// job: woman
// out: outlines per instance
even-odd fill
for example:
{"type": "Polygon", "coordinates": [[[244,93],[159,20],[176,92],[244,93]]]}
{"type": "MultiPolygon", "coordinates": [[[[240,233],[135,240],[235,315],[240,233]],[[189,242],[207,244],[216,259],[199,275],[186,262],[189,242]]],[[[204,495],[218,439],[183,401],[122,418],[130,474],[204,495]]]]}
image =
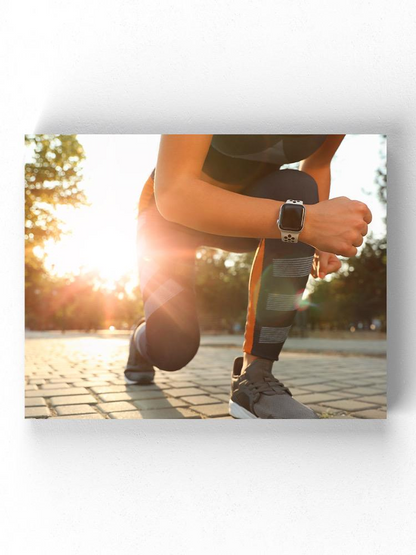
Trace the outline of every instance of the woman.
{"type": "Polygon", "coordinates": [[[248,308],[242,357],[235,358],[232,374],[230,414],[237,418],[318,418],[312,410],[293,399],[289,389],[272,374],[273,361],[277,361],[296,314],[297,301],[305,289],[309,274],[321,277],[338,270],[341,264],[336,255],[354,256],[368,231],[371,214],[366,204],[343,197],[329,200],[330,184],[330,163],[344,136],[340,135],[164,135],[161,139],[157,165],[144,187],[139,204],[138,233],[140,283],[146,315],[133,332],[125,375],[129,383],[150,383],[154,376],[154,366],[167,371],[179,370],[192,360],[199,348],[200,334],[195,305],[194,280],[194,261],[196,249],[203,244],[234,252],[256,251],[250,276],[248,308]],[[300,170],[280,169],[281,165],[300,161],[300,170]]]}

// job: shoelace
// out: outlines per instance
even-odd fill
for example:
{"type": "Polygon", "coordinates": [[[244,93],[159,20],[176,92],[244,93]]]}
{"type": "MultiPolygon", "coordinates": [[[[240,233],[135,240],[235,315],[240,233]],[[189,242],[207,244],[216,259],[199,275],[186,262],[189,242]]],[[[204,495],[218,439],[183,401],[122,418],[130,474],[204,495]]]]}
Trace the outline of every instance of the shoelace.
{"type": "Polygon", "coordinates": [[[267,393],[274,392],[271,394],[282,394],[287,393],[292,396],[290,389],[286,386],[279,380],[272,375],[265,375],[264,380],[255,382],[249,381],[247,379],[242,382],[247,388],[253,391],[258,394],[263,393],[267,393]]]}

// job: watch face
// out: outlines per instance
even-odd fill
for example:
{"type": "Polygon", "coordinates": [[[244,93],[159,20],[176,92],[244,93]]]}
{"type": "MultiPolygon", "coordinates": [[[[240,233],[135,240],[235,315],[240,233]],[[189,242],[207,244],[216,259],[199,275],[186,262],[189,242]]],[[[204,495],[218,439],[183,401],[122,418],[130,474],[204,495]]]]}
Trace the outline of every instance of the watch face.
{"type": "Polygon", "coordinates": [[[303,205],[289,204],[283,204],[280,213],[279,221],[279,225],[281,229],[289,231],[299,232],[302,231],[305,208],[303,205]]]}

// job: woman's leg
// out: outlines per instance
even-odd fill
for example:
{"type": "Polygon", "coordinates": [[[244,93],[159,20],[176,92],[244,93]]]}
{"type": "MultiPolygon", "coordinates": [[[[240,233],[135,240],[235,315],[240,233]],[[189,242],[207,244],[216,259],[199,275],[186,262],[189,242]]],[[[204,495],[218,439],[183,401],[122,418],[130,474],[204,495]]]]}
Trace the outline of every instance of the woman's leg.
{"type": "Polygon", "coordinates": [[[187,231],[182,226],[169,222],[162,217],[153,203],[140,214],[138,220],[137,239],[140,287],[144,306],[145,323],[141,324],[135,334],[135,343],[141,355],[151,364],[162,370],[175,371],[185,366],[196,354],[200,341],[199,323],[197,319],[194,286],[194,271],[196,244],[195,238],[191,230],[187,231]]]}
{"type": "Polygon", "coordinates": [[[137,236],[140,287],[144,304],[145,322],[140,325],[135,334],[135,344],[141,355],[152,365],[163,370],[179,370],[191,361],[197,352],[200,341],[200,332],[196,308],[194,285],[195,255],[197,247],[204,245],[236,252],[244,252],[255,251],[259,243],[258,239],[219,236],[195,231],[180,225],[169,222],[162,217],[153,201],[139,216],[137,236]]]}
{"type": "MultiPolygon", "coordinates": [[[[262,239],[256,253],[251,272],[249,287],[249,301],[243,350],[246,355],[250,355],[272,361],[277,361],[294,320],[298,306],[307,283],[311,268],[315,249],[304,243],[285,243],[278,239],[262,239]]],[[[279,200],[296,199],[302,200],[306,204],[318,203],[318,190],[315,180],[306,173],[295,170],[279,170],[261,179],[244,193],[252,196],[279,200]]]]}

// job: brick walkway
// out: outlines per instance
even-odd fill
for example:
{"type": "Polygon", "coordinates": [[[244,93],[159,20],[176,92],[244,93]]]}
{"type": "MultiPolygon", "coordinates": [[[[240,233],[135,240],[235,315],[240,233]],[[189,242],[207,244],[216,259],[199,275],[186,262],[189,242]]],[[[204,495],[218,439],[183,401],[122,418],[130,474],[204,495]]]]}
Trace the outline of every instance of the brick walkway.
{"type": "MultiPolygon", "coordinates": [[[[85,419],[200,418],[227,418],[231,368],[233,359],[241,354],[239,349],[220,340],[204,337],[198,354],[186,368],[174,373],[157,371],[154,386],[129,386],[124,383],[123,372],[129,340],[126,336],[110,337],[91,334],[34,334],[26,340],[26,395],[25,402],[27,418],[81,418],[85,419]]],[[[382,356],[363,356],[335,354],[331,348],[331,354],[291,352],[283,353],[273,372],[290,388],[295,398],[311,407],[324,418],[386,418],[386,359],[382,356]]]]}

